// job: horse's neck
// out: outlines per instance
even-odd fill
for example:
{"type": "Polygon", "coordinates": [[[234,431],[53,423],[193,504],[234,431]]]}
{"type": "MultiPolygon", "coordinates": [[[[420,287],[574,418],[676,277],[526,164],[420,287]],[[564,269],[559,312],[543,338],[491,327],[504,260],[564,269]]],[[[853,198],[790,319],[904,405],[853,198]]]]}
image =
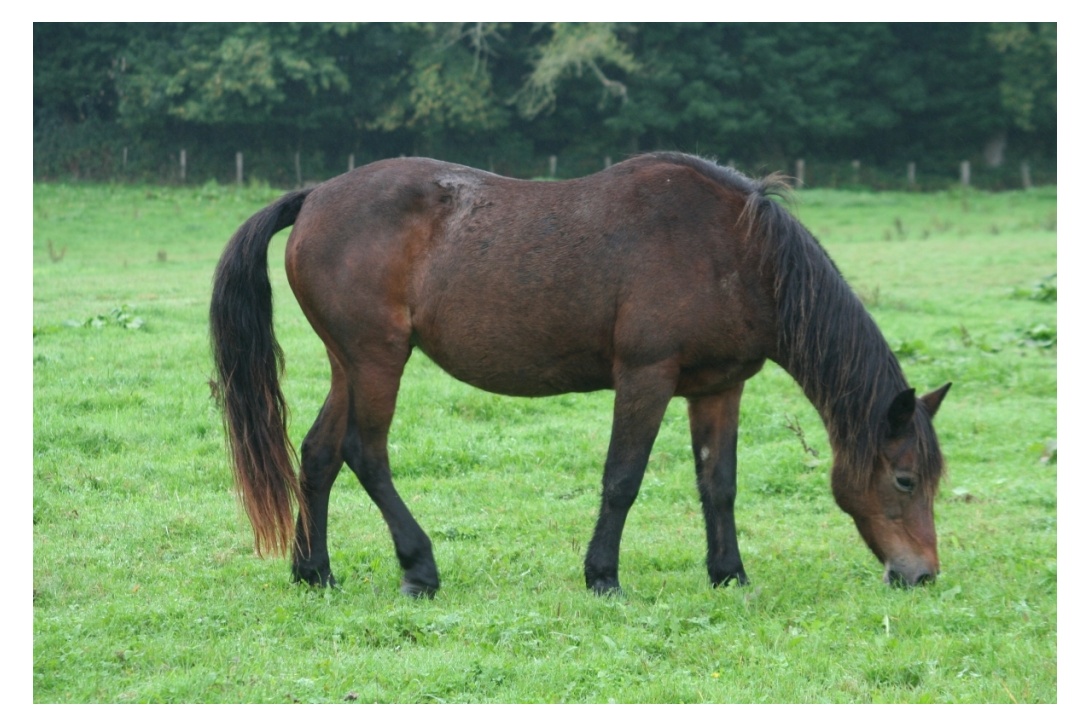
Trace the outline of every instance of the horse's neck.
{"type": "Polygon", "coordinates": [[[871,317],[825,255],[809,251],[791,261],[804,264],[777,281],[780,322],[776,360],[800,385],[821,416],[833,447],[854,458],[866,456],[876,446],[881,418],[895,394],[907,387],[897,360],[871,317]]]}

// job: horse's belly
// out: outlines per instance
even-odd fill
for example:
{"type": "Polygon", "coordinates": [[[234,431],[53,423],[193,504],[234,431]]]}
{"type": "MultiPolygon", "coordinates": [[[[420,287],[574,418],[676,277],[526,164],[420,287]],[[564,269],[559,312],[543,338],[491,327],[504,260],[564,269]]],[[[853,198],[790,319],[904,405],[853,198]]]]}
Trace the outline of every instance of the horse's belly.
{"type": "Polygon", "coordinates": [[[515,396],[547,396],[571,392],[583,392],[604,389],[612,386],[609,366],[590,356],[546,357],[531,357],[504,350],[487,350],[462,347],[458,350],[430,347],[422,341],[418,347],[449,374],[466,383],[492,393],[515,396]]]}
{"type": "Polygon", "coordinates": [[[413,344],[449,374],[466,383],[493,393],[517,396],[541,396],[606,389],[612,387],[612,365],[603,347],[584,332],[582,336],[573,335],[574,320],[567,325],[567,335],[561,335],[561,329],[548,329],[530,324],[513,329],[494,321],[489,326],[480,319],[452,317],[444,323],[441,317],[434,326],[414,327],[413,344]]]}

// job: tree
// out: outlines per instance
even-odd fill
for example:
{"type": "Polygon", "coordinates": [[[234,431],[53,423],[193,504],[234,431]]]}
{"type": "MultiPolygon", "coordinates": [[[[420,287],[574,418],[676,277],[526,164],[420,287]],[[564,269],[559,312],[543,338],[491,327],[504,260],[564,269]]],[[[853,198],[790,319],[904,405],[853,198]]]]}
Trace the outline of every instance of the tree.
{"type": "Polygon", "coordinates": [[[116,81],[118,74],[125,71],[120,57],[128,39],[125,24],[109,23],[92,24],[56,23],[33,23],[34,70],[33,75],[35,118],[44,113],[69,123],[85,122],[90,119],[113,121],[116,117],[117,104],[116,81]]]}
{"type": "Polygon", "coordinates": [[[564,79],[589,72],[602,87],[602,105],[612,98],[627,100],[627,86],[621,81],[606,74],[602,66],[613,66],[627,73],[633,73],[639,69],[639,64],[631,52],[618,37],[616,23],[555,23],[550,25],[551,37],[533,51],[532,69],[524,84],[511,99],[524,117],[532,119],[543,112],[555,110],[558,87],[564,79]]]}
{"type": "Polygon", "coordinates": [[[312,154],[312,164],[342,169],[346,152],[363,159],[419,152],[474,164],[498,164],[518,174],[546,155],[586,159],[584,166],[561,165],[565,175],[599,166],[603,156],[656,148],[672,148],[777,167],[797,156],[864,160],[867,165],[929,159],[943,167],[977,149],[998,165],[1008,144],[1026,154],[1055,155],[1056,105],[1056,24],[610,23],[73,24],[34,24],[35,169],[52,175],[69,168],[84,174],[101,159],[120,158],[121,147],[142,149],[134,157],[161,165],[181,147],[193,150],[192,159],[223,159],[244,148],[249,158],[290,159],[287,150],[312,154]]]}
{"type": "Polygon", "coordinates": [[[641,60],[640,74],[632,80],[628,102],[619,108],[605,123],[630,151],[649,148],[677,148],[699,152],[722,151],[738,131],[737,119],[743,112],[743,101],[735,90],[741,75],[733,51],[726,40],[727,28],[720,24],[651,24],[640,26],[634,37],[635,52],[641,60]]]}
{"type": "Polygon", "coordinates": [[[385,83],[388,92],[376,116],[368,125],[372,128],[390,131],[405,128],[435,136],[449,130],[476,131],[493,129],[505,122],[505,115],[492,89],[488,61],[493,52],[489,40],[499,36],[499,25],[478,23],[467,29],[465,24],[414,23],[399,25],[394,32],[408,37],[408,61],[393,69],[385,83]]]}
{"type": "Polygon", "coordinates": [[[1057,25],[1053,23],[992,23],[988,33],[988,40],[999,56],[999,92],[1001,104],[1010,123],[1015,127],[1024,131],[1033,131],[1039,128],[1054,128],[1057,111],[1057,25]]]}
{"type": "Polygon", "coordinates": [[[306,125],[306,103],[325,93],[342,94],[350,88],[346,76],[326,49],[327,35],[347,32],[347,28],[330,25],[288,24],[162,24],[132,41],[127,51],[126,70],[119,78],[121,120],[129,126],[147,126],[172,120],[208,125],[229,124],[262,125],[283,115],[286,106],[293,106],[292,123],[306,125]]]}

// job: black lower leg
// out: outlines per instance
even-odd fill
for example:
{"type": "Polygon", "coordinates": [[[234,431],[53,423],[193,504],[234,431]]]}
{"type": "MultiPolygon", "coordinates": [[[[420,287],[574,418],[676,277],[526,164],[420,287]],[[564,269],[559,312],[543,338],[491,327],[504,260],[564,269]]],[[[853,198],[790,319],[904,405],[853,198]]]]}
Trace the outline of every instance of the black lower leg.
{"type": "Polygon", "coordinates": [[[401,592],[414,597],[433,597],[439,587],[440,582],[430,539],[415,520],[393,485],[387,458],[384,437],[375,437],[367,443],[351,426],[345,441],[344,455],[346,461],[356,474],[367,493],[378,508],[389,529],[403,573],[401,592]]]}
{"type": "Polygon", "coordinates": [[[737,465],[738,408],[742,389],[738,388],[719,396],[690,400],[689,409],[693,451],[696,467],[697,482],[706,526],[707,548],[707,571],[712,585],[717,587],[735,580],[744,585],[748,582],[739,552],[734,513],[737,465]]]}
{"type": "Polygon", "coordinates": [[[336,581],[331,570],[327,541],[328,507],[331,487],[342,464],[339,448],[328,443],[317,443],[309,435],[302,447],[301,484],[309,520],[304,524],[302,512],[297,519],[292,566],[292,580],[315,586],[336,586],[336,581]]]}
{"type": "Polygon", "coordinates": [[[618,573],[619,563],[619,545],[627,514],[635,498],[640,483],[638,475],[635,481],[621,482],[606,486],[595,530],[588,548],[584,564],[584,573],[587,588],[600,595],[620,593],[620,586],[618,573]]]}
{"type": "Polygon", "coordinates": [[[313,586],[332,587],[337,585],[336,580],[331,570],[330,560],[327,547],[326,520],[328,505],[328,489],[324,498],[307,497],[311,521],[305,530],[301,515],[297,519],[295,540],[292,564],[292,582],[303,582],[313,586]]]}
{"type": "Polygon", "coordinates": [[[669,363],[634,370],[621,370],[617,375],[613,425],[603,478],[603,490],[600,510],[594,533],[585,558],[584,573],[587,587],[599,595],[620,592],[618,572],[620,542],[627,515],[638,494],[649,456],[666,408],[676,385],[675,372],[669,363]]]}
{"type": "Polygon", "coordinates": [[[709,468],[697,467],[698,482],[707,535],[707,571],[712,585],[718,587],[736,579],[742,586],[748,582],[741,559],[738,545],[734,511],[736,492],[735,469],[735,453],[736,435],[732,435],[720,451],[718,460],[709,468]]]}

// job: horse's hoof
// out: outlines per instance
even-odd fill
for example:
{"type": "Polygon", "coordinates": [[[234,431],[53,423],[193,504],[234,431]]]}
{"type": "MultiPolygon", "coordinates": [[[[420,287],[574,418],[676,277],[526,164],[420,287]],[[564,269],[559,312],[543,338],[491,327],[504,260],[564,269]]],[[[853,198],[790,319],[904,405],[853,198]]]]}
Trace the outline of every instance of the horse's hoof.
{"type": "Polygon", "coordinates": [[[749,580],[743,569],[736,572],[730,573],[724,576],[712,576],[711,581],[713,588],[724,587],[728,586],[732,581],[736,581],[739,586],[748,586],[749,580]]]}
{"type": "Polygon", "coordinates": [[[407,580],[403,580],[400,587],[400,592],[404,595],[414,598],[420,598],[433,599],[438,589],[438,585],[432,586],[411,582],[407,580]]]}
{"type": "Polygon", "coordinates": [[[323,571],[312,569],[305,569],[293,568],[291,579],[293,583],[304,583],[313,587],[326,588],[336,588],[338,584],[333,574],[329,571],[323,571]]]}
{"type": "Polygon", "coordinates": [[[622,597],[624,593],[617,580],[612,580],[602,579],[588,584],[588,589],[592,591],[596,596],[613,597],[622,597]]]}

